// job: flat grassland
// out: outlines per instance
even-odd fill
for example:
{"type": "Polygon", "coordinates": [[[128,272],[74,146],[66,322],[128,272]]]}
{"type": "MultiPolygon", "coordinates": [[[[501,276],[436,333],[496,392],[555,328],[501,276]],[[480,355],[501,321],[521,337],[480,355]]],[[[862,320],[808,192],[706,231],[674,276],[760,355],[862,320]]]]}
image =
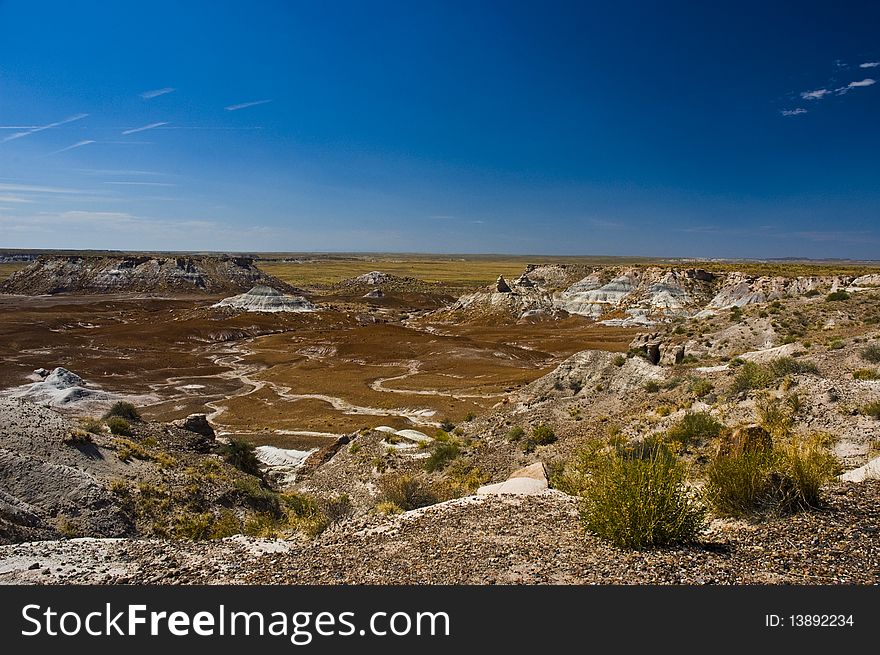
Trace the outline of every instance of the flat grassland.
{"type": "Polygon", "coordinates": [[[8,263],[0,263],[0,283],[6,279],[15,272],[23,268],[28,264],[25,262],[12,262],[8,263]]]}
{"type": "Polygon", "coordinates": [[[591,256],[579,257],[495,255],[429,255],[407,254],[347,255],[313,255],[295,257],[261,259],[258,264],[262,270],[296,286],[329,286],[353,277],[376,270],[393,275],[414,277],[424,281],[440,283],[445,286],[463,289],[480,287],[493,283],[500,274],[509,280],[521,274],[527,264],[558,263],[585,266],[676,266],[684,268],[701,268],[712,271],[737,270],[748,275],[793,277],[800,276],[860,275],[880,270],[880,262],[783,260],[770,261],[671,259],[629,257],[591,256]]]}

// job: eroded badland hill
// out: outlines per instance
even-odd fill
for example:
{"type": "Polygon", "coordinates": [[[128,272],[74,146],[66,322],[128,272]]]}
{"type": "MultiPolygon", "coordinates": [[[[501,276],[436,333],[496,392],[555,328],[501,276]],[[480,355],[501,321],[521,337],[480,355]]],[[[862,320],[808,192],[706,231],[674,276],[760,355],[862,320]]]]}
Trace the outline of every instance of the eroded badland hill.
{"type": "Polygon", "coordinates": [[[874,270],[800,266],[764,271],[752,266],[549,262],[524,265],[514,274],[485,276],[480,285],[447,276],[370,270],[324,280],[313,261],[256,264],[242,257],[43,257],[16,272],[0,290],[0,582],[323,583],[877,583],[880,571],[880,275],[874,270]],[[624,543],[609,507],[649,507],[652,498],[624,494],[619,483],[633,473],[665,476],[679,504],[673,528],[651,532],[652,543],[624,543]],[[691,518],[695,529],[687,539],[670,538],[691,518]]]}

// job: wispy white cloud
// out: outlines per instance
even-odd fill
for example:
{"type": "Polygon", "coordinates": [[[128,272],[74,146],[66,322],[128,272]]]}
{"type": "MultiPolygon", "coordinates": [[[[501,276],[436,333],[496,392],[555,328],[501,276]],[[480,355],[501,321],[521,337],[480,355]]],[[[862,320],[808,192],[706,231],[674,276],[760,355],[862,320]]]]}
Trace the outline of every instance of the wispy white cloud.
{"type": "Polygon", "coordinates": [[[47,154],[51,155],[58,154],[84,146],[92,144],[97,142],[94,140],[82,140],[78,142],[66,147],[56,150],[47,154]]]}
{"type": "Polygon", "coordinates": [[[128,129],[120,133],[123,135],[128,135],[137,133],[157,128],[168,124],[168,122],[155,122],[141,127],[128,129]]]}
{"type": "Polygon", "coordinates": [[[178,185],[171,183],[158,182],[138,181],[107,181],[103,184],[114,185],[139,186],[166,187],[173,187],[178,185]]]}
{"type": "Polygon", "coordinates": [[[853,89],[871,86],[877,82],[873,79],[867,78],[862,80],[858,81],[851,82],[845,86],[839,87],[834,90],[837,95],[844,95],[853,89]]]}
{"type": "Polygon", "coordinates": [[[21,196],[13,195],[6,195],[0,194],[0,202],[13,203],[29,203],[33,202],[32,200],[25,198],[21,196]]]}
{"type": "Polygon", "coordinates": [[[794,116],[804,114],[808,111],[804,108],[798,107],[793,109],[784,109],[780,111],[781,115],[786,116],[794,116]]]}
{"type": "Polygon", "coordinates": [[[146,91],[140,94],[139,94],[141,98],[146,99],[150,99],[171,93],[177,89],[170,87],[165,87],[163,88],[146,91]]]}
{"type": "Polygon", "coordinates": [[[90,114],[82,113],[71,116],[59,121],[35,127],[18,132],[4,138],[2,142],[5,142],[17,139],[46,130],[54,128],[76,121],[80,120],[88,116],[90,114]]]}
{"type": "Polygon", "coordinates": [[[859,68],[864,68],[862,69],[880,67],[880,61],[874,61],[870,62],[866,62],[859,65],[859,68]]]}
{"type": "Polygon", "coordinates": [[[0,191],[31,193],[69,194],[74,194],[83,193],[82,191],[75,189],[32,185],[12,183],[0,183],[0,191]]]}
{"type": "Polygon", "coordinates": [[[224,108],[228,111],[235,111],[255,106],[266,104],[273,101],[270,99],[265,99],[263,100],[253,101],[230,105],[224,108]]]}
{"type": "Polygon", "coordinates": [[[807,100],[819,100],[832,93],[832,91],[824,88],[815,90],[803,92],[799,93],[801,98],[807,100]]]}
{"type": "Polygon", "coordinates": [[[128,223],[132,221],[137,220],[136,217],[126,212],[103,212],[80,210],[69,210],[58,213],[46,212],[40,212],[49,219],[58,218],[65,222],[88,223],[102,223],[111,222],[118,225],[121,222],[128,223]]]}
{"type": "Polygon", "coordinates": [[[75,172],[85,173],[91,175],[116,175],[135,176],[142,175],[146,176],[165,175],[167,174],[155,171],[151,171],[131,169],[102,169],[80,168],[75,168],[75,172]]]}

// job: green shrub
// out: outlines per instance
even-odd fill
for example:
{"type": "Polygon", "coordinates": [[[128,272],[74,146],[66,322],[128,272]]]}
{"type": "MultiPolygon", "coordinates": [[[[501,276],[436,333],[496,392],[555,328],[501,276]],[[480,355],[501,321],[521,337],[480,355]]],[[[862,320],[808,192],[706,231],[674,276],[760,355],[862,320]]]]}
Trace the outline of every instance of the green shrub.
{"type": "Polygon", "coordinates": [[[438,497],[424,480],[405,474],[392,474],[384,477],[379,480],[377,485],[379,489],[379,504],[389,503],[405,511],[438,503],[438,497]]]}
{"type": "Polygon", "coordinates": [[[581,514],[585,528],[619,547],[638,549],[652,548],[694,542],[706,526],[706,510],[686,488],[684,467],[666,448],[657,448],[649,458],[625,457],[616,452],[599,455],[592,460],[589,477],[581,492],[581,514]]]}
{"type": "Polygon", "coordinates": [[[708,380],[700,378],[693,381],[690,386],[690,390],[696,397],[701,398],[712,392],[714,388],[713,384],[708,380]]]}
{"type": "Polygon", "coordinates": [[[828,294],[826,297],[826,301],[844,301],[849,299],[850,295],[844,291],[840,290],[828,294]]]}
{"type": "Polygon", "coordinates": [[[554,442],[558,439],[552,428],[544,423],[534,427],[531,433],[526,440],[524,446],[524,450],[527,454],[533,452],[537,446],[546,445],[554,442]]]}
{"type": "Polygon", "coordinates": [[[141,416],[135,406],[129,402],[119,401],[114,403],[104,416],[105,420],[114,417],[119,417],[131,422],[137,422],[141,421],[141,416]]]}
{"type": "Polygon", "coordinates": [[[870,416],[876,419],[880,419],[880,401],[874,401],[866,404],[859,408],[860,413],[866,416],[870,416]]]}
{"type": "Polygon", "coordinates": [[[98,435],[103,433],[103,423],[94,417],[85,417],[80,420],[80,427],[87,432],[98,435]]]}
{"type": "Polygon", "coordinates": [[[839,465],[818,437],[809,440],[786,443],[771,450],[745,452],[735,456],[717,455],[707,469],[706,497],[719,515],[741,517],[763,512],[788,513],[818,507],[821,503],[821,487],[838,473],[839,465]]]}
{"type": "Polygon", "coordinates": [[[724,426],[707,412],[688,412],[666,432],[668,439],[686,446],[695,442],[705,441],[719,436],[724,426]]]}
{"type": "Polygon", "coordinates": [[[472,421],[476,418],[476,414],[472,412],[468,412],[465,416],[463,420],[466,422],[468,422],[472,421]]]}
{"type": "Polygon", "coordinates": [[[880,373],[873,369],[859,369],[852,372],[852,377],[857,380],[875,380],[880,379],[880,373]]]}
{"type": "Polygon", "coordinates": [[[845,344],[842,340],[838,339],[833,339],[828,345],[829,350],[839,350],[844,348],[845,344]]]}
{"type": "Polygon", "coordinates": [[[794,423],[792,408],[790,404],[785,404],[774,398],[768,396],[758,400],[756,404],[756,409],[760,425],[775,439],[785,438],[789,436],[794,423]]]}
{"type": "Polygon", "coordinates": [[[819,375],[820,373],[816,364],[812,361],[799,359],[792,357],[781,357],[770,362],[769,367],[773,375],[778,378],[792,374],[808,374],[819,375]]]}
{"type": "Polygon", "coordinates": [[[525,436],[525,432],[523,428],[519,426],[514,426],[508,431],[507,435],[507,439],[512,442],[515,442],[520,440],[525,436]]]}
{"type": "Polygon", "coordinates": [[[93,443],[92,434],[86,430],[78,429],[73,429],[66,433],[62,440],[65,445],[74,446],[74,447],[93,443]]]}
{"type": "Polygon", "coordinates": [[[433,472],[444,469],[448,464],[459,456],[460,452],[460,447],[457,441],[452,440],[446,441],[436,441],[432,444],[430,454],[425,463],[426,471],[433,472]]]}
{"type": "Polygon", "coordinates": [[[820,292],[816,289],[811,289],[802,294],[806,297],[814,297],[820,295],[820,292]]]}
{"type": "Polygon", "coordinates": [[[614,366],[621,367],[625,364],[626,360],[626,356],[622,354],[617,354],[612,361],[614,366]]]}
{"type": "Polygon", "coordinates": [[[128,420],[117,416],[113,416],[106,420],[106,424],[112,434],[123,436],[131,436],[132,434],[131,426],[128,420]]]}
{"type": "Polygon", "coordinates": [[[754,362],[747,361],[740,365],[731,386],[731,392],[736,393],[758,389],[768,388],[787,375],[800,374],[819,374],[819,370],[815,363],[807,360],[801,360],[791,357],[783,357],[772,361],[765,366],[754,362]]]}
{"type": "Polygon", "coordinates": [[[440,424],[440,429],[448,433],[453,431],[456,426],[452,421],[445,417],[440,424]]]}
{"type": "Polygon", "coordinates": [[[643,385],[644,390],[650,393],[655,393],[659,391],[660,387],[659,383],[653,380],[649,380],[643,385]]]}
{"type": "Polygon", "coordinates": [[[261,477],[262,473],[255,452],[255,447],[250,443],[246,441],[238,439],[231,439],[229,443],[224,445],[219,449],[219,453],[225,461],[243,472],[254,476],[261,477]]]}
{"type": "Polygon", "coordinates": [[[863,359],[871,363],[880,364],[880,344],[871,344],[862,349],[860,354],[863,359]]]}

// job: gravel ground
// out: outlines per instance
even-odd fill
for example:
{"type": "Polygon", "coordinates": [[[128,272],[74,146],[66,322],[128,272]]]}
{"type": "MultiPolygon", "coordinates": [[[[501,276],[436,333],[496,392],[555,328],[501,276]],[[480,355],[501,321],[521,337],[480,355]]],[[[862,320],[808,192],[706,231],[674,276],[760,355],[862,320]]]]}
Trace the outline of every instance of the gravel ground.
{"type": "Polygon", "coordinates": [[[714,521],[702,544],[693,547],[642,552],[621,551],[583,533],[577,520],[576,500],[555,491],[543,496],[466,498],[392,517],[371,516],[331,528],[314,542],[261,540],[239,537],[212,542],[176,542],[152,540],[76,540],[28,543],[0,547],[0,583],[320,584],[880,584],[880,481],[857,484],[837,483],[827,489],[827,509],[759,522],[714,521]]]}

